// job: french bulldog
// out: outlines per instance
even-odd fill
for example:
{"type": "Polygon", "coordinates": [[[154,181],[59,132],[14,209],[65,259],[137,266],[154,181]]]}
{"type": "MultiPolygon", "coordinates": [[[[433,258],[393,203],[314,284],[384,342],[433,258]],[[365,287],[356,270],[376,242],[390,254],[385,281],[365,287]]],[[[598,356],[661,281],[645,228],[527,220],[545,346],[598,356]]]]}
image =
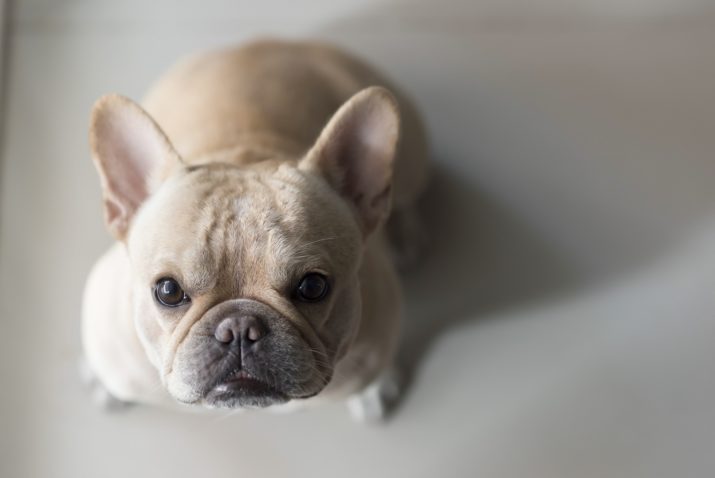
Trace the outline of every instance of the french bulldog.
{"type": "Polygon", "coordinates": [[[393,252],[409,254],[419,230],[414,207],[428,180],[427,147],[423,128],[414,107],[373,69],[340,49],[318,43],[263,40],[242,47],[199,54],[170,69],[151,89],[141,105],[119,95],[105,95],[92,107],[89,143],[102,188],[105,222],[116,243],[99,259],[89,276],[84,294],[82,336],[87,366],[108,397],[124,402],[234,409],[299,406],[344,399],[357,419],[379,419],[399,389],[393,369],[400,328],[401,292],[393,252]]]}

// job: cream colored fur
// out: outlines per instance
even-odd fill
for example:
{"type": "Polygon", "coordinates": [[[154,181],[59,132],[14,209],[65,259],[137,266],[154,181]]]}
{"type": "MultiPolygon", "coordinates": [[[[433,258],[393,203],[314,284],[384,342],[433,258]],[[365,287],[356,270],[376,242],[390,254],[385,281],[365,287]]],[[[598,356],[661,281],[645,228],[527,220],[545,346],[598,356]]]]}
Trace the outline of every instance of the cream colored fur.
{"type": "Polygon", "coordinates": [[[337,49],[320,44],[261,40],[243,47],[198,55],[179,64],[158,81],[143,102],[143,110],[122,96],[103,97],[94,108],[90,138],[103,186],[108,228],[119,241],[97,262],[88,279],[83,308],[83,342],[90,369],[113,396],[122,401],[158,404],[177,404],[175,397],[187,402],[192,393],[177,375],[182,347],[206,312],[222,301],[246,296],[266,304],[285,316],[318,354],[323,354],[328,370],[315,376],[316,381],[332,377],[316,396],[288,403],[308,404],[327,399],[344,399],[365,389],[392,366],[399,334],[401,293],[384,228],[391,203],[396,215],[408,214],[427,181],[426,145],[420,122],[411,104],[392,88],[398,103],[385,88],[365,88],[388,85],[374,70],[337,49]],[[329,265],[338,282],[328,305],[310,309],[297,307],[275,290],[278,273],[297,259],[329,265]],[[171,316],[157,309],[147,288],[158,271],[169,268],[198,291],[187,314],[171,316]],[[359,166],[352,180],[376,190],[374,197],[345,189],[345,173],[334,162],[347,146],[350,154],[376,157],[374,166],[359,166]],[[265,228],[278,215],[282,228],[265,228]],[[392,151],[398,134],[397,104],[400,110],[400,140],[392,151]],[[126,182],[127,170],[143,177],[126,182]],[[135,164],[124,166],[124,156],[135,157],[135,164]]]}

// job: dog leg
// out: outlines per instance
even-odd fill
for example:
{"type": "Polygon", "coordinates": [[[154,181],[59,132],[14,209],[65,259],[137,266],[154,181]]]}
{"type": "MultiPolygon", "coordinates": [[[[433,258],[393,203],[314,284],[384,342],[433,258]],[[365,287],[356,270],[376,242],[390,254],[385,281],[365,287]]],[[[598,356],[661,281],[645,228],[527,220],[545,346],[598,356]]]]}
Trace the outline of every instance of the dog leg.
{"type": "Polygon", "coordinates": [[[384,422],[388,415],[393,410],[401,395],[402,389],[402,378],[397,368],[393,366],[389,368],[381,374],[367,387],[359,393],[352,396],[348,399],[347,404],[350,413],[354,420],[364,423],[379,423],[384,422]]]}
{"type": "Polygon", "coordinates": [[[88,362],[84,356],[78,360],[78,369],[80,378],[82,382],[89,390],[92,401],[101,409],[112,412],[127,409],[132,403],[123,401],[112,395],[91,369],[88,362]]]}

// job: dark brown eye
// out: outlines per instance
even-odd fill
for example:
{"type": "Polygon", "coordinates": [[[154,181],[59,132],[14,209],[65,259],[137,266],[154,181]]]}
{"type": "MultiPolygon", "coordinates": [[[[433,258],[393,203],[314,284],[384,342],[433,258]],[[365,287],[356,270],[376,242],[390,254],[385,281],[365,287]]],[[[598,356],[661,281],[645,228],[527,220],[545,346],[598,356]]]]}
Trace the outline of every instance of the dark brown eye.
{"type": "Polygon", "coordinates": [[[163,305],[169,307],[176,307],[190,302],[190,298],[185,293],[177,281],[171,278],[163,278],[155,285],[155,296],[158,302],[163,305]]]}
{"type": "Polygon", "coordinates": [[[316,302],[325,298],[329,288],[327,279],[324,275],[317,273],[309,273],[302,278],[298,286],[296,293],[298,299],[307,302],[316,302]]]}

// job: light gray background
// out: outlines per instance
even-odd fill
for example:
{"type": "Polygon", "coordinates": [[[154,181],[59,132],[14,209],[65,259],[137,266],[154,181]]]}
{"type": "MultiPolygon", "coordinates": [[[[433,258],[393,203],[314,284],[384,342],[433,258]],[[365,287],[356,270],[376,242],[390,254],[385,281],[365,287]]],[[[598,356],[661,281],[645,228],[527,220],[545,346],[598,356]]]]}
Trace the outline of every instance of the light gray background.
{"type": "Polygon", "coordinates": [[[666,0],[504,1],[431,0],[271,1],[86,1],[26,0],[11,8],[0,204],[0,477],[246,476],[377,477],[711,477],[715,471],[715,91],[715,10],[710,2],[666,0]],[[243,41],[259,34],[329,39],[347,47],[381,67],[414,97],[429,124],[436,166],[436,181],[424,204],[433,239],[432,256],[406,281],[409,301],[404,359],[415,365],[413,386],[397,416],[384,428],[354,425],[341,406],[290,415],[252,414],[212,417],[141,408],[108,415],[92,406],[74,367],[79,353],[79,305],[84,278],[93,261],[110,242],[102,227],[98,182],[87,155],[86,130],[89,107],[100,94],[117,91],[139,99],[149,82],[179,57],[195,50],[243,41]]]}

